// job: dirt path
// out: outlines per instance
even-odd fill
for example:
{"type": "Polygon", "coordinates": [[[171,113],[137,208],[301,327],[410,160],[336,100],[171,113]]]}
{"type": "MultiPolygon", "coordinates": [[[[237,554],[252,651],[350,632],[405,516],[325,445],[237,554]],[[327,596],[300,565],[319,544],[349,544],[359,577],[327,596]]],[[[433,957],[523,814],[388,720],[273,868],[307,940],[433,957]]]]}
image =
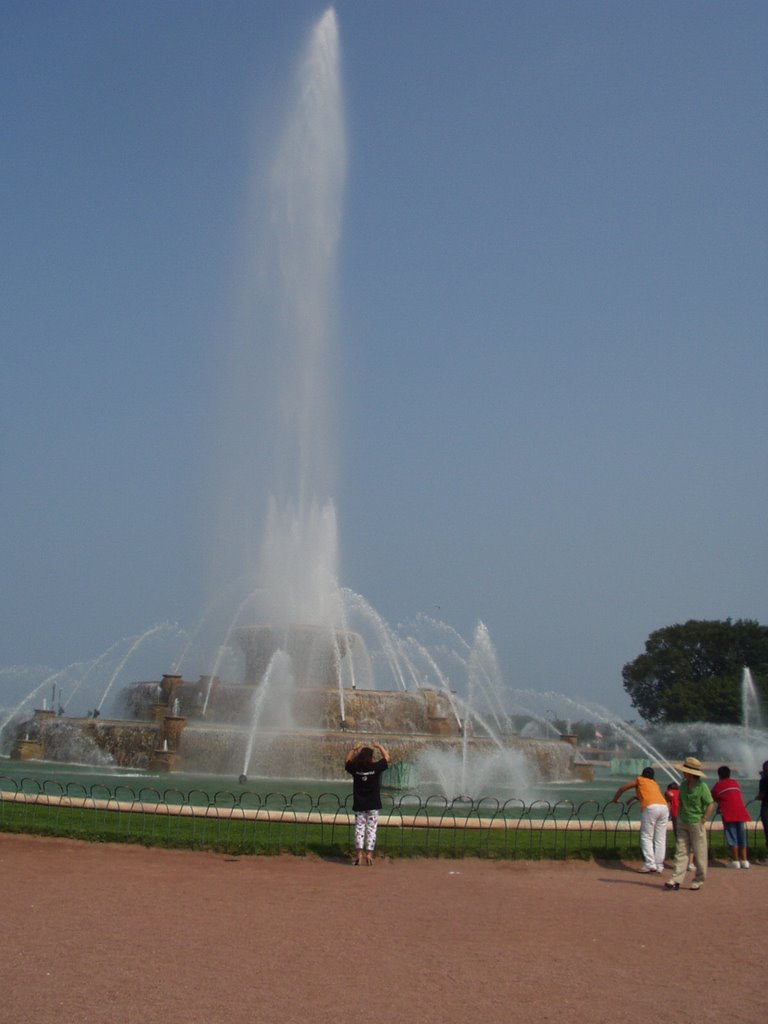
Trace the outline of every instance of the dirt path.
{"type": "Polygon", "coordinates": [[[341,1024],[352,1020],[448,1024],[468,1022],[568,1022],[574,1024],[625,1024],[669,1018],[699,1023],[759,1024],[764,1018],[764,911],[768,881],[766,866],[738,872],[714,866],[702,892],[665,893],[657,877],[640,875],[624,865],[427,860],[379,862],[371,869],[311,858],[248,858],[0,834],[3,941],[0,989],[2,1021],[47,1024],[341,1024]]]}

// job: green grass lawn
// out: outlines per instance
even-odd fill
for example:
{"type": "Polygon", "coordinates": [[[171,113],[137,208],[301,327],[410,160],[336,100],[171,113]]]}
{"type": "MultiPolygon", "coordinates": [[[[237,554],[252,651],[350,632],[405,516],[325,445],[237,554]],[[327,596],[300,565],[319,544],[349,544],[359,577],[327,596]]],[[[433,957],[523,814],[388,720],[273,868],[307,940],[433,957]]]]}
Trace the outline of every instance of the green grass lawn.
{"type": "MultiPolygon", "coordinates": [[[[217,818],[181,816],[138,809],[121,811],[1,801],[0,806],[0,831],[67,837],[96,842],[124,842],[160,847],[208,850],[237,855],[262,855],[286,853],[337,858],[347,857],[352,847],[352,829],[345,818],[317,824],[287,820],[269,821],[244,820],[236,814],[217,818]]],[[[450,823],[426,827],[388,825],[385,818],[378,831],[378,853],[394,857],[475,857],[505,859],[640,859],[638,832],[593,828],[589,823],[544,829],[538,822],[510,822],[508,827],[477,829],[456,828],[450,823]]],[[[712,832],[710,838],[712,856],[726,856],[722,833],[712,832]]],[[[669,852],[674,851],[674,841],[670,836],[669,852]]]]}

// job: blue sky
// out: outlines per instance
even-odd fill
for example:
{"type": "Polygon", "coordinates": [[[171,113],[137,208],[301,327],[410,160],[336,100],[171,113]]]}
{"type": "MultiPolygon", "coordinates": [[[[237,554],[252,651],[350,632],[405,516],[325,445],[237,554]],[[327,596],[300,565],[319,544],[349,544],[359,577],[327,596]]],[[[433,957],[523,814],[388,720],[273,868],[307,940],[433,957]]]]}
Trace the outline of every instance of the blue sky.
{"type": "MultiPolygon", "coordinates": [[[[517,687],[564,692],[630,715],[620,668],[639,653],[650,630],[691,618],[768,618],[766,426],[768,231],[767,75],[768,9],[764,3],[350,2],[338,2],[349,158],[338,274],[338,511],[342,583],[365,596],[393,625],[425,611],[469,635],[479,619],[488,625],[505,675],[517,687]]],[[[169,620],[190,626],[236,566],[217,563],[215,537],[218,386],[231,341],[252,166],[273,146],[295,60],[324,4],[308,2],[7,2],[0,4],[0,81],[2,85],[2,405],[0,409],[0,549],[5,583],[0,600],[0,665],[64,665],[169,620]]],[[[257,530],[266,508],[243,510],[257,530]]]]}

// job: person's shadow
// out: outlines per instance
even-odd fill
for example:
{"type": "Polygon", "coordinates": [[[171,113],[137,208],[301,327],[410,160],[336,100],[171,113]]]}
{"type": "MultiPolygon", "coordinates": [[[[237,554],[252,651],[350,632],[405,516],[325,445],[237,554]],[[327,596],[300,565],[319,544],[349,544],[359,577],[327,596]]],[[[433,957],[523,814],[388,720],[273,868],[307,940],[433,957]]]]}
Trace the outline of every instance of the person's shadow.
{"type": "MultiPolygon", "coordinates": [[[[650,872],[640,872],[637,867],[628,865],[620,860],[595,858],[595,863],[603,870],[611,872],[615,877],[600,878],[599,882],[610,884],[628,884],[646,886],[655,882],[661,883],[664,876],[650,872]]],[[[663,884],[661,888],[663,892],[663,884]]]]}

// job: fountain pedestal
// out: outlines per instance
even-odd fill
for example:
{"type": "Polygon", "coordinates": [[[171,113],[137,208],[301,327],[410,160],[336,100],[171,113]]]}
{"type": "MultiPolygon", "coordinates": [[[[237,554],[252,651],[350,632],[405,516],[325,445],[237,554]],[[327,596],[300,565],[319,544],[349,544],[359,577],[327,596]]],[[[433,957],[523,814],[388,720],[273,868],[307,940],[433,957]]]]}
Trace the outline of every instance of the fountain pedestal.
{"type": "Polygon", "coordinates": [[[168,711],[168,706],[163,703],[157,703],[150,706],[150,716],[152,721],[161,722],[165,718],[168,711]]]}
{"type": "MultiPolygon", "coordinates": [[[[182,733],[187,724],[187,719],[181,716],[166,715],[161,718],[159,736],[161,748],[153,750],[149,758],[148,769],[162,773],[176,771],[180,760],[179,749],[182,733]]],[[[167,712],[167,708],[163,705],[163,709],[167,712]]]]}
{"type": "Polygon", "coordinates": [[[154,750],[149,760],[148,769],[155,772],[166,773],[174,771],[176,767],[179,755],[176,751],[164,749],[154,750]]]}
{"type": "Polygon", "coordinates": [[[181,674],[163,674],[160,686],[161,694],[161,700],[168,706],[172,706],[175,698],[175,692],[182,684],[183,680],[181,674]]]}
{"type": "Polygon", "coordinates": [[[41,759],[43,755],[43,750],[42,743],[36,740],[26,739],[21,739],[16,742],[11,752],[11,758],[15,760],[22,760],[41,759]]]}
{"type": "Polygon", "coordinates": [[[594,781],[594,769],[591,764],[574,762],[572,766],[573,775],[580,781],[590,783],[594,781]]]}
{"type": "Polygon", "coordinates": [[[178,751],[182,732],[186,726],[187,722],[186,717],[167,715],[161,721],[160,735],[161,745],[166,744],[171,751],[178,751]]]}

